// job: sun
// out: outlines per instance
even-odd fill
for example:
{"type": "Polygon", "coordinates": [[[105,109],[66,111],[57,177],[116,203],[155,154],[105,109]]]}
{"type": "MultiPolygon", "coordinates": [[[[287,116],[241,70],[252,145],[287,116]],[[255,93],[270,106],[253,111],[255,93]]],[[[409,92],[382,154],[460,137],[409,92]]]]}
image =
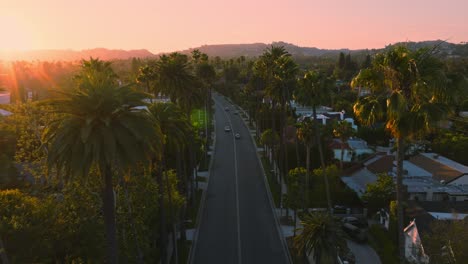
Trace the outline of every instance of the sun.
{"type": "Polygon", "coordinates": [[[35,43],[33,35],[35,34],[31,29],[27,27],[26,23],[12,16],[4,15],[2,14],[0,17],[0,35],[1,33],[0,42],[0,50],[25,50],[33,48],[35,43]]]}

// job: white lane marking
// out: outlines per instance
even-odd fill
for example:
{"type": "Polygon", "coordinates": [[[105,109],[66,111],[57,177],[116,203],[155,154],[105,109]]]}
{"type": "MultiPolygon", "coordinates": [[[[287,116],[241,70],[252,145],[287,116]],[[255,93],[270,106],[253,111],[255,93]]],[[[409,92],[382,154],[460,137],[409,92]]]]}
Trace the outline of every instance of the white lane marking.
{"type": "Polygon", "coordinates": [[[235,187],[236,201],[237,223],[237,228],[238,256],[238,264],[242,264],[241,246],[240,225],[239,201],[238,177],[237,158],[236,145],[236,141],[234,131],[231,120],[229,116],[226,112],[220,103],[215,99],[215,103],[219,105],[221,105],[220,107],[228,121],[230,125],[231,129],[230,133],[232,134],[234,155],[234,160],[235,182],[235,187]]]}

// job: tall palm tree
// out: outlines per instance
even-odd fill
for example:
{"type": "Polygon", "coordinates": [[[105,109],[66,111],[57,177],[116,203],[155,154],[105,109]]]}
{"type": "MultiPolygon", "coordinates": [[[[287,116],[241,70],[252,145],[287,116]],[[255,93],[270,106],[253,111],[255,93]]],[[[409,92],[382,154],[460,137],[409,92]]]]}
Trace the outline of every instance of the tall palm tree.
{"type": "Polygon", "coordinates": [[[279,137],[277,133],[271,129],[266,129],[261,135],[260,142],[265,146],[265,150],[269,149],[270,150],[266,152],[269,152],[269,159],[271,163],[272,161],[272,157],[274,160],[275,155],[274,150],[275,146],[277,145],[279,141],[279,137]]]}
{"type": "Polygon", "coordinates": [[[295,96],[296,100],[303,105],[312,106],[313,114],[313,124],[315,133],[316,143],[318,147],[319,152],[320,162],[322,168],[326,191],[328,210],[331,214],[332,205],[329,185],[327,175],[324,173],[325,163],[323,151],[321,140],[320,130],[317,123],[317,113],[316,108],[322,103],[327,100],[331,93],[332,82],[331,79],[318,72],[314,71],[308,71],[300,81],[300,85],[296,91],[295,96]]]}
{"type": "Polygon", "coordinates": [[[340,249],[344,249],[346,246],[344,235],[336,221],[330,214],[314,213],[305,216],[301,223],[304,227],[298,230],[302,232],[294,238],[294,248],[299,255],[305,254],[313,257],[316,263],[328,263],[333,264],[338,263],[338,254],[340,249]]]}
{"type": "Polygon", "coordinates": [[[109,263],[118,263],[118,248],[116,236],[115,201],[113,189],[113,178],[115,171],[119,171],[139,163],[145,163],[148,159],[149,154],[154,152],[162,138],[159,128],[154,126],[154,122],[148,112],[137,107],[144,106],[143,100],[148,95],[135,91],[127,86],[118,86],[115,79],[109,76],[109,72],[100,68],[90,69],[86,67],[91,63],[101,65],[100,61],[84,61],[80,78],[79,86],[64,94],[62,98],[55,99],[50,102],[60,115],[59,119],[54,122],[46,130],[44,135],[48,143],[48,162],[50,166],[57,164],[63,166],[74,176],[87,177],[91,168],[96,167],[102,179],[104,186],[102,195],[104,219],[106,229],[107,251],[107,258],[109,263]]]}
{"type": "MultiPolygon", "coordinates": [[[[166,169],[167,171],[167,164],[164,157],[168,157],[171,152],[178,158],[180,158],[179,152],[188,144],[191,135],[192,127],[179,107],[172,103],[156,103],[149,106],[149,111],[156,121],[156,123],[160,128],[165,140],[164,141],[163,155],[161,156],[160,165],[162,168],[162,174],[157,175],[160,188],[162,197],[164,190],[162,176],[166,176],[165,182],[168,183],[166,169]]],[[[172,233],[176,259],[178,258],[177,247],[177,235],[175,213],[173,210],[171,192],[168,190],[169,206],[169,215],[172,221],[172,233]]],[[[158,201],[161,212],[161,233],[164,234],[166,229],[165,220],[165,214],[163,200],[162,198],[158,201]]],[[[165,237],[161,236],[164,240],[162,244],[165,245],[165,237]]]]}
{"type": "Polygon", "coordinates": [[[371,88],[374,94],[357,102],[354,106],[354,111],[359,120],[365,125],[370,125],[380,118],[385,117],[386,127],[397,141],[397,203],[398,225],[399,251],[400,261],[404,262],[405,257],[404,248],[404,237],[403,230],[404,226],[403,205],[404,198],[403,187],[403,163],[405,142],[413,136],[420,135],[430,129],[432,125],[449,112],[446,102],[446,77],[443,71],[442,63],[432,55],[432,49],[420,49],[416,51],[411,51],[405,46],[396,46],[376,56],[370,68],[363,70],[353,79],[352,84],[355,87],[361,86],[371,88]],[[387,100],[386,111],[379,103],[381,97],[387,100]]]}
{"type": "Polygon", "coordinates": [[[280,185],[282,185],[282,180],[286,174],[288,165],[287,162],[287,145],[285,142],[285,135],[287,115],[287,110],[296,81],[296,74],[298,70],[298,66],[283,46],[272,46],[264,52],[254,67],[254,69],[265,81],[265,95],[269,98],[271,103],[272,123],[272,129],[276,131],[276,121],[275,116],[277,105],[279,103],[280,113],[280,152],[279,164],[280,166],[280,185]]]}
{"type": "Polygon", "coordinates": [[[161,92],[169,97],[173,103],[175,103],[185,111],[188,117],[190,117],[190,113],[194,106],[202,105],[204,93],[198,79],[194,76],[190,70],[190,65],[187,56],[177,53],[172,53],[169,55],[162,55],[156,65],[156,71],[158,75],[157,85],[158,85],[161,92]]]}
{"type": "Polygon", "coordinates": [[[138,71],[138,75],[137,76],[136,81],[145,85],[146,92],[149,93],[153,93],[155,97],[157,96],[157,92],[154,87],[153,83],[157,78],[157,74],[153,66],[148,64],[147,65],[141,66],[138,71]]]}
{"type": "Polygon", "coordinates": [[[298,123],[297,134],[297,138],[305,144],[306,150],[306,176],[305,185],[306,191],[304,192],[305,196],[305,203],[304,208],[307,208],[308,204],[308,192],[309,188],[310,168],[310,152],[312,145],[314,141],[315,132],[314,130],[313,123],[314,121],[309,118],[305,118],[302,122],[298,123]]]}
{"type": "MultiPolygon", "coordinates": [[[[191,116],[191,112],[194,107],[202,105],[205,93],[199,80],[194,76],[190,70],[190,66],[188,61],[188,57],[179,53],[172,53],[169,55],[162,55],[156,65],[156,70],[158,74],[158,78],[157,83],[162,93],[170,97],[171,101],[179,106],[185,113],[188,120],[190,121],[191,116]]],[[[191,143],[189,146],[189,168],[191,172],[195,167],[195,162],[196,158],[193,144],[194,140],[194,136],[192,136],[191,143]]],[[[193,182],[193,177],[189,177],[191,187],[190,192],[186,192],[191,203],[193,200],[194,187],[193,182]]]]}
{"type": "Polygon", "coordinates": [[[346,145],[348,140],[354,133],[354,131],[349,122],[345,121],[341,121],[336,124],[334,129],[333,132],[334,136],[340,139],[341,141],[341,150],[340,167],[342,171],[343,169],[344,149],[345,143],[346,145]]]}

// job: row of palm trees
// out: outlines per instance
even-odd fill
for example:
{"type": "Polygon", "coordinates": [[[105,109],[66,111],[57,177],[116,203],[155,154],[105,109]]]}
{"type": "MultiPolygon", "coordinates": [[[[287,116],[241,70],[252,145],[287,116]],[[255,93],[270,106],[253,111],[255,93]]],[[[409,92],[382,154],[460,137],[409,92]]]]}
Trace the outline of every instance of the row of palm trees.
{"type": "MultiPolygon", "coordinates": [[[[214,77],[198,78],[189,61],[187,56],[175,53],[161,56],[158,61],[151,61],[141,68],[137,81],[147,92],[139,91],[132,85],[122,85],[108,62],[92,59],[83,61],[80,73],[75,78],[78,85],[65,91],[58,97],[44,102],[51,105],[60,117],[49,125],[44,134],[47,144],[48,163],[50,167],[61,168],[69,178],[89,176],[91,170],[96,170],[102,179],[103,187],[102,195],[107,249],[107,258],[109,263],[117,263],[119,254],[117,236],[114,187],[118,176],[124,174],[137,177],[141,170],[150,172],[157,184],[159,192],[158,202],[160,212],[159,249],[162,263],[166,261],[167,229],[164,201],[165,186],[169,169],[176,169],[188,200],[194,196],[192,171],[196,168],[196,157],[201,148],[196,143],[198,135],[191,123],[191,113],[194,108],[208,104],[208,93],[206,88],[214,77]],[[171,102],[165,103],[148,103],[148,99],[153,97],[149,92],[158,95],[168,96],[171,102]],[[175,164],[167,157],[175,157],[175,164]]],[[[172,231],[174,245],[177,250],[176,226],[173,222],[172,231]]],[[[177,213],[169,207],[170,219],[175,219],[177,213]]],[[[171,191],[167,192],[171,204],[171,191]]],[[[144,262],[140,255],[138,263],[144,262]]]]}
{"type": "MultiPolygon", "coordinates": [[[[370,126],[379,122],[384,122],[387,129],[397,141],[397,187],[399,246],[400,260],[404,262],[403,217],[403,206],[404,198],[402,178],[403,170],[404,149],[406,142],[431,130],[434,124],[450,113],[449,102],[453,100],[451,82],[444,70],[444,63],[434,55],[435,49],[421,49],[413,51],[404,46],[396,46],[375,55],[369,68],[364,69],[351,81],[351,86],[356,89],[365,88],[371,89],[372,93],[368,96],[358,99],[353,108],[355,115],[362,125],[370,126]]],[[[288,115],[294,116],[290,105],[292,99],[301,104],[312,107],[313,114],[312,119],[306,119],[297,125],[297,137],[306,147],[306,182],[308,182],[310,170],[310,149],[313,144],[317,144],[322,172],[326,165],[321,138],[321,131],[317,123],[317,107],[328,101],[334,83],[333,79],[315,70],[300,71],[290,56],[283,47],[271,46],[254,64],[254,73],[246,89],[251,94],[245,96],[253,102],[247,105],[253,109],[255,119],[262,129],[268,129],[263,136],[264,143],[272,148],[275,139],[274,133],[278,132],[279,146],[278,158],[280,167],[280,175],[287,173],[286,129],[288,115]],[[266,125],[263,120],[267,114],[271,115],[271,126],[266,125]],[[300,72],[304,72],[303,77],[298,77],[300,72]]],[[[354,133],[348,123],[342,122],[333,131],[334,136],[342,140],[342,152],[340,165],[343,169],[344,142],[354,133]]],[[[330,213],[332,204],[327,177],[323,174],[326,190],[328,210],[330,213]]]]}

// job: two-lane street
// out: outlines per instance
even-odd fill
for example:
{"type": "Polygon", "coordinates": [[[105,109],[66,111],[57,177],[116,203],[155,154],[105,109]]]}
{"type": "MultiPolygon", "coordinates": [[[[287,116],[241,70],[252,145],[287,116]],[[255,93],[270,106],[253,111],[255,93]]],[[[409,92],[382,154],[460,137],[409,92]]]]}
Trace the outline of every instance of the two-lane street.
{"type": "Polygon", "coordinates": [[[261,168],[258,161],[255,147],[250,137],[248,129],[243,122],[240,115],[235,115],[233,111],[237,111],[222,97],[215,95],[216,108],[215,112],[216,126],[216,141],[213,164],[211,169],[207,193],[193,256],[192,263],[206,264],[231,263],[289,263],[288,258],[280,238],[268,196],[261,168]],[[225,126],[230,126],[232,130],[228,132],[223,131],[225,126]],[[242,137],[238,139],[233,138],[235,133],[239,133],[242,137]],[[224,111],[225,107],[229,107],[231,111],[224,111]]]}

